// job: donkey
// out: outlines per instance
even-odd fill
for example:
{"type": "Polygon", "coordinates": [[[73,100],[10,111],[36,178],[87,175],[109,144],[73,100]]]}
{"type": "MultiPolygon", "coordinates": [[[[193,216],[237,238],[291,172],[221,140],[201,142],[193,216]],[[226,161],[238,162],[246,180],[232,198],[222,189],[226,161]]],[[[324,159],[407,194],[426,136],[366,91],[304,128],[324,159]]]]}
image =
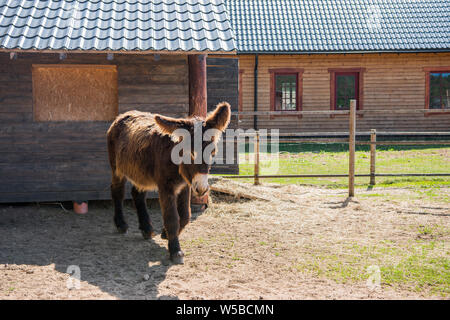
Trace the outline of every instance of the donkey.
{"type": "MultiPolygon", "coordinates": [[[[128,227],[123,215],[123,203],[126,180],[130,181],[132,185],[131,193],[137,212],[140,230],[145,240],[152,238],[155,234],[146,206],[146,191],[153,190],[158,190],[163,220],[163,229],[160,237],[168,240],[168,246],[171,262],[182,265],[185,256],[181,250],[178,238],[180,233],[190,220],[191,212],[190,205],[191,189],[196,196],[202,196],[209,190],[208,177],[212,158],[215,154],[216,146],[221,134],[228,126],[231,114],[230,105],[226,102],[221,102],[216,107],[206,118],[194,117],[179,119],[138,111],[130,111],[118,116],[110,127],[107,133],[108,154],[112,173],[111,193],[114,205],[114,222],[119,233],[127,233],[128,227]],[[178,164],[172,160],[172,150],[182,142],[184,138],[190,138],[192,152],[186,157],[183,153],[183,160],[178,164]],[[201,150],[193,150],[196,135],[201,128],[201,138],[210,128],[215,134],[209,139],[202,139],[201,150]],[[178,129],[184,129],[189,136],[180,136],[178,129]]],[[[186,139],[185,144],[190,140],[186,139]]]]}

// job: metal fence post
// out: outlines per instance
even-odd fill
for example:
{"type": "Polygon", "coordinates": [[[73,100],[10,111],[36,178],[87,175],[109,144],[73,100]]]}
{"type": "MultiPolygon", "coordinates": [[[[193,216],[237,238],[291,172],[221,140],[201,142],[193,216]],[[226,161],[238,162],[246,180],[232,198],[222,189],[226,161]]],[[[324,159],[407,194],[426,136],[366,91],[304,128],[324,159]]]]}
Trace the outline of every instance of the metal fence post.
{"type": "Polygon", "coordinates": [[[356,120],[356,100],[350,100],[350,104],[349,127],[349,181],[348,185],[349,191],[349,197],[354,197],[354,189],[355,167],[355,142],[356,120]]]}
{"type": "Polygon", "coordinates": [[[375,180],[376,162],[376,129],[371,129],[370,142],[371,142],[370,147],[370,185],[372,185],[372,186],[376,184],[375,180]]]}

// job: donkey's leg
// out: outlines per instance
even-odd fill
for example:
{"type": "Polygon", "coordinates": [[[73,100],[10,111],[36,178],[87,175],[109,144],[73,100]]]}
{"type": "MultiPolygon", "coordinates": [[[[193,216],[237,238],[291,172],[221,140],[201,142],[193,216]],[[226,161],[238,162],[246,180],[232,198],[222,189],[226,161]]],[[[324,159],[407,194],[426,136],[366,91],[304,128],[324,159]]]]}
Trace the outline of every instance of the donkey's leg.
{"type": "Polygon", "coordinates": [[[180,227],[179,234],[181,233],[185,226],[189,223],[191,216],[191,211],[190,204],[191,192],[190,187],[188,184],[179,194],[177,200],[177,207],[180,218],[180,227]]]}
{"type": "MultiPolygon", "coordinates": [[[[181,190],[177,197],[177,209],[180,219],[180,225],[179,234],[181,233],[185,226],[189,223],[191,215],[191,211],[190,204],[191,192],[190,187],[188,184],[186,187],[181,190]]],[[[167,234],[164,228],[163,229],[161,233],[161,238],[164,239],[168,239],[167,234]]]]}
{"type": "Polygon", "coordinates": [[[170,258],[173,263],[180,264],[184,263],[184,255],[181,250],[178,238],[178,234],[180,229],[180,218],[178,214],[176,196],[172,190],[165,190],[159,187],[159,199],[162,212],[164,228],[166,232],[168,243],[170,258]]]}
{"type": "Polygon", "coordinates": [[[151,223],[150,218],[148,214],[146,203],[146,191],[140,191],[133,185],[131,192],[135,205],[137,212],[139,224],[139,228],[145,240],[152,238],[155,235],[153,231],[153,227],[151,223]]]}
{"type": "Polygon", "coordinates": [[[124,218],[123,213],[123,203],[125,191],[125,187],[126,179],[113,175],[112,180],[111,189],[111,193],[114,205],[115,212],[114,213],[114,221],[116,226],[119,233],[126,233],[128,229],[128,226],[124,218]]]}

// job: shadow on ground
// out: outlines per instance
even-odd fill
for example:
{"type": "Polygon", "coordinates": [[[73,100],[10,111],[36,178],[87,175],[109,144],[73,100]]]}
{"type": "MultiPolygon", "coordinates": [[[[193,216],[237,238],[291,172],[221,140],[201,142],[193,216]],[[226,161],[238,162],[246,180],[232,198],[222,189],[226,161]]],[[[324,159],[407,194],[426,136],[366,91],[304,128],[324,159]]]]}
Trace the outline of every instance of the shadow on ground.
{"type": "MultiPolygon", "coordinates": [[[[129,202],[125,207],[125,216],[130,227],[127,235],[119,235],[113,226],[112,217],[112,208],[110,202],[89,202],[89,214],[79,216],[71,211],[64,211],[59,205],[28,205],[0,206],[0,265],[26,265],[47,266],[55,263],[55,271],[66,273],[70,265],[80,266],[81,279],[114,297],[121,299],[177,299],[177,296],[158,296],[158,285],[164,280],[171,265],[169,260],[166,241],[161,241],[159,233],[154,240],[143,240],[137,224],[137,217],[134,209],[129,202]],[[145,275],[148,275],[147,281],[143,280],[145,275]]],[[[150,211],[151,218],[156,231],[160,232],[162,223],[159,208],[153,204],[150,211]]],[[[46,279],[42,279],[44,292],[46,279]]]]}

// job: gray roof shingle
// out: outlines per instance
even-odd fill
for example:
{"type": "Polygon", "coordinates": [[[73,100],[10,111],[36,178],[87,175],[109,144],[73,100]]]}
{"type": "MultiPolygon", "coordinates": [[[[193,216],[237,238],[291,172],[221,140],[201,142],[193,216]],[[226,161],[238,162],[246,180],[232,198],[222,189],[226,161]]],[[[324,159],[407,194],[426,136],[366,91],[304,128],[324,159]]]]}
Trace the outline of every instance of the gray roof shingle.
{"type": "Polygon", "coordinates": [[[322,52],[417,51],[450,51],[450,0],[226,0],[225,3],[228,9],[239,52],[300,52],[322,52]]]}
{"type": "Polygon", "coordinates": [[[6,49],[69,50],[130,51],[232,51],[236,50],[234,35],[232,31],[227,12],[222,0],[28,0],[0,0],[0,48],[6,49]]]}

